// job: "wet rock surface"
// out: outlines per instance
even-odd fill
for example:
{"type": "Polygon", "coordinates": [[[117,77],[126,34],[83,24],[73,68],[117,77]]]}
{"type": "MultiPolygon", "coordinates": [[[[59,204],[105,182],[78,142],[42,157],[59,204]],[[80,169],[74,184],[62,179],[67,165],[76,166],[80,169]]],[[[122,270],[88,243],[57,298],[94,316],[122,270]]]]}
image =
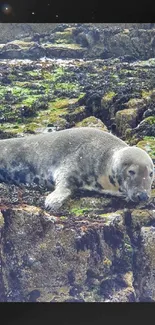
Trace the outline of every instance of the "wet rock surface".
{"type": "MultiPolygon", "coordinates": [[[[0,44],[0,138],[20,137],[38,133],[53,132],[72,127],[89,126],[114,133],[131,145],[136,145],[146,150],[155,162],[155,121],[154,114],[155,74],[154,43],[155,29],[154,24],[93,24],[60,24],[42,31],[25,30],[24,35],[8,39],[0,44]]],[[[154,289],[155,285],[154,270],[155,191],[153,186],[151,201],[146,204],[136,205],[114,197],[97,195],[96,193],[84,192],[78,193],[65,204],[58,215],[52,216],[44,210],[44,200],[49,193],[47,189],[34,186],[21,187],[0,183],[0,250],[0,301],[31,301],[102,302],[116,302],[155,301],[154,289]]]]}

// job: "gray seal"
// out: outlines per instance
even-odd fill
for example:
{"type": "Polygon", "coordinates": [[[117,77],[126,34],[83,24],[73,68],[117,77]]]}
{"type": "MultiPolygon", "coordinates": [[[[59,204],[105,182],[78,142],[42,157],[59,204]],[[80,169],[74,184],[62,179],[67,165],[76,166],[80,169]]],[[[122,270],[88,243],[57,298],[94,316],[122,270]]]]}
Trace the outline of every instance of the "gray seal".
{"type": "Polygon", "coordinates": [[[100,193],[109,193],[113,195],[121,196],[128,200],[137,202],[149,200],[151,193],[151,187],[154,176],[154,168],[152,160],[148,154],[140,148],[128,146],[124,141],[109,133],[94,128],[84,127],[64,130],[51,133],[1,140],[0,145],[1,158],[0,159],[0,181],[11,182],[18,184],[23,183],[27,184],[36,183],[51,189],[55,184],[55,190],[46,197],[45,204],[45,208],[57,212],[62,205],[75,191],[80,189],[96,191],[100,193]]]}

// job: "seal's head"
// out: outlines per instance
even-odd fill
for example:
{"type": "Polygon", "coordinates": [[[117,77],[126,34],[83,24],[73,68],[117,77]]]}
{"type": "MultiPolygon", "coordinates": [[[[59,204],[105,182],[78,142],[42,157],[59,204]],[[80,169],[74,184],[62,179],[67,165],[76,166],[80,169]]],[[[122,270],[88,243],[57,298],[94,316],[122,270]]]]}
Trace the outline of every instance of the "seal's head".
{"type": "Polygon", "coordinates": [[[144,201],[149,201],[151,194],[151,187],[153,182],[154,176],[154,167],[153,162],[149,155],[143,150],[139,148],[135,147],[126,147],[121,149],[114,153],[113,167],[115,171],[115,176],[117,180],[120,187],[119,189],[125,197],[129,200],[137,202],[144,201]]]}

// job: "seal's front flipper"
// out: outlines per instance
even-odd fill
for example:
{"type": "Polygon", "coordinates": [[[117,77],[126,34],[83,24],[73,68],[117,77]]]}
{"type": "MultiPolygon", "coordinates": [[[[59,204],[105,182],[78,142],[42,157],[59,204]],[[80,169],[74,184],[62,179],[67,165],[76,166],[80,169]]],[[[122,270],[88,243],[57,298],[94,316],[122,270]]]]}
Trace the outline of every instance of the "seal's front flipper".
{"type": "Polygon", "coordinates": [[[69,188],[62,186],[59,185],[53,192],[46,197],[45,203],[45,207],[46,209],[51,211],[52,212],[57,212],[63,204],[71,195],[71,190],[69,188]]]}

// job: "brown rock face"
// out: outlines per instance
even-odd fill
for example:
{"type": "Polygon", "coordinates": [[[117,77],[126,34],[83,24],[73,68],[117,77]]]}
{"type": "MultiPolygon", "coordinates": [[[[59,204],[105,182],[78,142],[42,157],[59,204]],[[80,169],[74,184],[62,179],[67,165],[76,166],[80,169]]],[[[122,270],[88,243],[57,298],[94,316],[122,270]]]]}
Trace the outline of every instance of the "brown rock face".
{"type": "Polygon", "coordinates": [[[133,210],[128,209],[106,214],[87,212],[80,215],[80,211],[74,215],[54,217],[37,207],[26,205],[12,208],[2,208],[1,219],[1,254],[0,258],[1,266],[1,301],[52,301],[94,301],[98,302],[109,301],[130,301],[130,302],[148,299],[154,300],[153,286],[150,293],[147,293],[151,284],[154,267],[154,260],[153,253],[154,241],[152,236],[147,239],[145,228],[147,232],[153,234],[153,226],[149,226],[155,222],[155,215],[149,211],[133,210]],[[149,260],[149,269],[147,272],[147,279],[144,271],[147,266],[149,260]],[[145,241],[142,237],[141,233],[146,237],[145,241]],[[141,285],[145,281],[145,288],[141,285]],[[145,243],[149,240],[149,246],[145,243]],[[139,246],[142,248],[139,252],[139,246]]]}

